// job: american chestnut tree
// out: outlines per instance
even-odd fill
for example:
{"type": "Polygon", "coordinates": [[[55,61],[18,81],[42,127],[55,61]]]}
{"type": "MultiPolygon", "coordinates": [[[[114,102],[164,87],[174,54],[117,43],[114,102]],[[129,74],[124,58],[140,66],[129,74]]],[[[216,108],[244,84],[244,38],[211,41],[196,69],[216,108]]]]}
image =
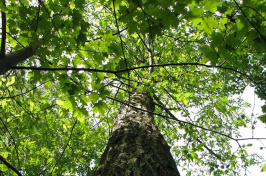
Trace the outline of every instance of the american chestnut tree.
{"type": "MultiPolygon", "coordinates": [[[[247,116],[243,110],[249,106],[240,97],[247,86],[253,86],[257,95],[262,99],[266,100],[266,71],[265,67],[266,37],[266,0],[260,0],[184,0],[180,1],[168,0],[38,0],[7,0],[0,2],[1,16],[0,91],[0,175],[144,175],[178,175],[178,171],[190,175],[237,175],[241,173],[249,174],[248,167],[261,162],[260,157],[246,152],[247,147],[251,146],[254,139],[243,139],[238,130],[243,127],[256,128],[256,116],[247,116]],[[249,145],[244,145],[241,141],[249,141],[249,145]]],[[[265,122],[265,114],[259,118],[265,122]]]]}

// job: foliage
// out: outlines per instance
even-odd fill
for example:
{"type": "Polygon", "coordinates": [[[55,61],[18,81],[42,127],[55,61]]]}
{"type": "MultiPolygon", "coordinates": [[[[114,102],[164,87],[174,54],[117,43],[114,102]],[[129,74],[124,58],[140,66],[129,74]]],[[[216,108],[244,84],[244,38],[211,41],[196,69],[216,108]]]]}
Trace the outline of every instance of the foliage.
{"type": "MultiPolygon", "coordinates": [[[[183,169],[189,175],[203,175],[207,173],[214,175],[239,175],[238,170],[243,167],[245,172],[248,166],[256,164],[258,160],[246,152],[248,145],[240,145],[239,127],[246,127],[253,119],[244,114],[243,109],[249,106],[241,100],[240,96],[248,85],[255,87],[257,95],[262,99],[266,99],[265,87],[266,5],[266,0],[248,0],[238,1],[210,0],[206,1],[192,0],[175,1],[169,0],[111,0],[103,1],[67,0],[19,1],[11,0],[0,4],[1,12],[6,14],[6,53],[10,53],[29,45],[37,48],[36,54],[0,77],[1,146],[0,151],[1,156],[24,175],[62,175],[66,174],[91,175],[107,142],[115,113],[120,104],[117,100],[126,100],[130,93],[144,91],[152,95],[156,104],[156,122],[170,146],[177,162],[179,170],[183,169]],[[231,146],[232,141],[238,146],[237,150],[231,146]]],[[[15,175],[14,170],[0,163],[0,171],[7,175],[15,175]]]]}
{"type": "Polygon", "coordinates": [[[263,172],[266,172],[266,164],[265,164],[262,169],[263,172]]]}
{"type": "Polygon", "coordinates": [[[260,108],[262,108],[262,111],[264,114],[258,117],[263,123],[266,123],[266,105],[264,105],[260,108]]]}

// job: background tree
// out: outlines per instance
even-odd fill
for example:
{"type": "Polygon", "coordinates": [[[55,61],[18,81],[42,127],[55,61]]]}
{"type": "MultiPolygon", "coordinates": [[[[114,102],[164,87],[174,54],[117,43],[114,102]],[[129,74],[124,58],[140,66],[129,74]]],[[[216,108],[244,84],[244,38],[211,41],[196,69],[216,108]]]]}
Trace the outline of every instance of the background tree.
{"type": "MultiPolygon", "coordinates": [[[[68,174],[91,175],[106,145],[117,109],[122,101],[127,100],[132,92],[146,92],[153,97],[155,104],[155,122],[162,132],[168,143],[180,169],[186,171],[188,175],[201,175],[208,173],[215,175],[237,175],[239,169],[243,167],[245,172],[248,166],[258,163],[259,158],[246,152],[247,145],[240,145],[241,135],[237,129],[250,123],[255,129],[255,122],[253,118],[246,116],[242,109],[248,106],[239,97],[247,85],[255,87],[257,95],[265,101],[265,62],[266,34],[265,26],[266,0],[224,1],[220,0],[198,1],[186,0],[182,1],[160,0],[149,1],[141,0],[77,1],[61,0],[15,1],[11,0],[0,3],[2,32],[0,61],[1,85],[0,97],[1,111],[1,144],[0,171],[5,175],[37,175],[68,174]],[[231,148],[232,141],[238,145],[237,149],[231,148]],[[185,145],[181,145],[180,140],[184,141],[185,145]]],[[[265,120],[265,115],[260,118],[265,120]]]]}

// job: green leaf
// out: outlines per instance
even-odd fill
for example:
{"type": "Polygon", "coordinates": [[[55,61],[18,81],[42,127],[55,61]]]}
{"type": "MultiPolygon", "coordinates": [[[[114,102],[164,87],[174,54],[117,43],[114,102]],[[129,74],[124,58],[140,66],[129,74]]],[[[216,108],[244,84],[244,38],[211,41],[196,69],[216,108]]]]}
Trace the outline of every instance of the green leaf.
{"type": "Polygon", "coordinates": [[[82,61],[78,55],[74,57],[73,61],[74,67],[80,67],[80,65],[81,65],[85,62],[83,61],[82,61]]]}
{"type": "Polygon", "coordinates": [[[73,107],[71,101],[67,98],[64,102],[62,106],[62,108],[69,109],[73,109],[73,107]]]}
{"type": "Polygon", "coordinates": [[[197,159],[198,157],[198,156],[195,152],[191,152],[191,154],[192,158],[197,159]]]}
{"type": "Polygon", "coordinates": [[[7,80],[6,86],[9,86],[15,83],[15,76],[11,76],[13,77],[9,77],[7,80]]]}
{"type": "Polygon", "coordinates": [[[56,103],[57,104],[60,106],[62,106],[64,103],[65,102],[61,100],[57,100],[56,103]]]}
{"type": "Polygon", "coordinates": [[[266,113],[266,105],[262,105],[264,106],[261,106],[262,110],[262,112],[266,113]]]}
{"type": "Polygon", "coordinates": [[[235,106],[233,106],[229,108],[230,111],[234,111],[239,108],[235,106]]]}
{"type": "Polygon", "coordinates": [[[208,10],[213,13],[216,12],[218,3],[217,2],[212,0],[209,0],[205,2],[206,11],[207,10],[208,10]]]}
{"type": "Polygon", "coordinates": [[[70,97],[66,97],[65,100],[66,101],[58,100],[57,99],[56,103],[63,108],[69,110],[71,112],[73,111],[76,106],[76,103],[74,99],[70,97]]]}
{"type": "Polygon", "coordinates": [[[122,56],[122,51],[120,45],[116,43],[111,43],[109,47],[112,52],[118,57],[122,56]]]}
{"type": "Polygon", "coordinates": [[[98,72],[97,71],[97,76],[102,82],[104,79],[104,75],[105,77],[104,73],[98,72]]]}
{"type": "Polygon", "coordinates": [[[98,99],[99,101],[99,95],[96,93],[93,92],[89,95],[88,100],[91,101],[93,102],[91,103],[95,103],[98,99]]]}
{"type": "Polygon", "coordinates": [[[74,112],[73,116],[76,117],[77,117],[78,122],[79,122],[83,129],[87,129],[88,128],[86,124],[86,119],[83,113],[82,114],[82,110],[80,108],[76,108],[74,111],[74,112]]]}
{"type": "Polygon", "coordinates": [[[52,157],[48,159],[46,163],[49,164],[54,158],[53,159],[52,157]]]}
{"type": "Polygon", "coordinates": [[[215,105],[216,110],[223,113],[226,112],[226,107],[221,105],[215,105]]]}
{"type": "Polygon", "coordinates": [[[110,31],[108,31],[103,35],[103,39],[109,42],[112,41],[116,40],[116,36],[112,34],[112,31],[108,30],[110,31]]]}
{"type": "Polygon", "coordinates": [[[108,107],[105,102],[101,101],[96,102],[98,103],[94,103],[93,111],[96,113],[97,112],[99,112],[100,115],[104,115],[105,111],[109,108],[108,107]]]}
{"type": "MultiPolygon", "coordinates": [[[[126,69],[124,68],[126,68],[126,64],[124,60],[122,59],[120,59],[117,65],[116,70],[126,69]]],[[[123,72],[122,74],[124,74],[123,72]]]]}
{"type": "Polygon", "coordinates": [[[205,144],[206,143],[201,143],[196,147],[199,149],[201,149],[205,144]]]}
{"type": "Polygon", "coordinates": [[[262,172],[266,172],[266,163],[262,168],[262,172]]]}
{"type": "Polygon", "coordinates": [[[266,114],[259,116],[258,118],[261,122],[266,123],[266,114]]]}
{"type": "Polygon", "coordinates": [[[95,64],[100,64],[101,66],[103,59],[104,59],[102,55],[98,53],[95,53],[93,57],[95,62],[97,63],[95,64]]]}
{"type": "Polygon", "coordinates": [[[204,60],[200,61],[204,63],[207,61],[211,61],[211,65],[214,66],[217,64],[218,60],[218,54],[212,47],[205,45],[201,47],[200,50],[201,51],[203,52],[204,56],[204,60]]]}
{"type": "Polygon", "coordinates": [[[247,147],[249,147],[253,146],[253,144],[247,144],[247,147]]]}

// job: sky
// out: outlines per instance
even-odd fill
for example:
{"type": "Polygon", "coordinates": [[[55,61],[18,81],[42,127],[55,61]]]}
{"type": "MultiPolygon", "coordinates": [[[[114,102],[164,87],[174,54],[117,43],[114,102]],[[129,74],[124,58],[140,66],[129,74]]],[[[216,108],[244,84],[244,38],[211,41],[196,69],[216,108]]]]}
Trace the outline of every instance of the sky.
{"type": "MultiPolygon", "coordinates": [[[[251,140],[253,141],[245,141],[246,144],[251,143],[254,145],[250,147],[247,150],[248,153],[256,153],[263,157],[264,161],[261,166],[256,166],[252,167],[251,166],[249,170],[251,172],[246,174],[248,175],[253,176],[266,176],[266,172],[261,172],[262,168],[263,165],[266,164],[266,140],[259,140],[261,141],[255,140],[251,140]],[[264,149],[260,151],[260,147],[264,147],[264,149]]],[[[258,98],[256,94],[254,92],[254,88],[248,86],[245,90],[242,96],[243,99],[247,102],[251,104],[251,107],[246,109],[246,114],[251,117],[252,111],[254,115],[253,120],[255,120],[258,116],[262,114],[261,106],[264,105],[265,102],[264,102],[258,98]]],[[[266,124],[262,123],[258,118],[257,121],[256,127],[253,133],[254,134],[253,138],[266,138],[266,124]]],[[[251,124],[249,124],[248,128],[245,128],[241,129],[241,133],[244,139],[245,138],[251,138],[252,136],[251,124]]]]}

